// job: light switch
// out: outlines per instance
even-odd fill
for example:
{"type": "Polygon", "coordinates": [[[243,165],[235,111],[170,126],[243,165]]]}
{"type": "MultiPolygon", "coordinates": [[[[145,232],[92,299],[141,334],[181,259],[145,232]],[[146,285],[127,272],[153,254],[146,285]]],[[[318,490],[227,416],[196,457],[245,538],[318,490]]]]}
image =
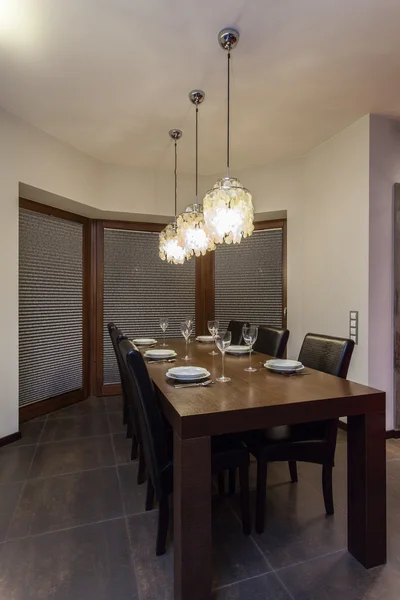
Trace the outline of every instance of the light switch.
{"type": "Polygon", "coordinates": [[[354,344],[358,344],[358,311],[350,311],[349,314],[349,337],[356,343],[354,344]]]}

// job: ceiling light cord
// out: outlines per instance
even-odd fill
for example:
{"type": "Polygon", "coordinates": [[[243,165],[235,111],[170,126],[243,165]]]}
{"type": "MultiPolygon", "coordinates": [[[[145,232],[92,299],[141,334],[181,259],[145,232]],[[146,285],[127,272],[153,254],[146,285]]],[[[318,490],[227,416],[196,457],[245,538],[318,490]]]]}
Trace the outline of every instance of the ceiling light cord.
{"type": "Polygon", "coordinates": [[[175,149],[175,163],[174,168],[175,188],[175,211],[174,214],[176,219],[177,213],[177,142],[176,138],[174,143],[175,149]]]}
{"type": "Polygon", "coordinates": [[[199,111],[197,103],[196,105],[196,142],[195,165],[196,179],[195,186],[196,204],[198,204],[198,115],[199,111]]]}
{"type": "Polygon", "coordinates": [[[230,70],[231,54],[229,50],[228,54],[227,85],[227,177],[230,178],[230,81],[231,75],[230,70]]]}

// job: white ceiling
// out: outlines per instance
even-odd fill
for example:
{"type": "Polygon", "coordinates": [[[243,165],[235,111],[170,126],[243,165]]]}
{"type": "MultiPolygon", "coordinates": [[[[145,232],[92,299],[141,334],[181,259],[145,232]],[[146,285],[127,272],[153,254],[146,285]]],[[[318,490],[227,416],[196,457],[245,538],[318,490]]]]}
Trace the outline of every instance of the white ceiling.
{"type": "Polygon", "coordinates": [[[400,117],[400,0],[0,0],[0,106],[102,161],[150,169],[171,169],[172,151],[168,130],[174,127],[184,129],[180,157],[181,170],[191,172],[194,166],[194,110],[187,97],[189,90],[200,87],[206,92],[206,99],[200,110],[200,170],[202,174],[223,173],[225,157],[226,55],[217,44],[217,32],[225,26],[236,26],[241,33],[240,43],[233,53],[232,134],[232,170],[263,165],[303,154],[368,112],[380,113],[400,117]]]}

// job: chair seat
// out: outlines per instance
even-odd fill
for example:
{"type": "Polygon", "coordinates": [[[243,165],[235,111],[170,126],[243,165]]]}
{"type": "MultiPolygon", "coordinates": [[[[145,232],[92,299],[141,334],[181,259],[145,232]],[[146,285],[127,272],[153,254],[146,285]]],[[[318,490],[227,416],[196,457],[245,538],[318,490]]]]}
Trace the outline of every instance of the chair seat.
{"type": "Polygon", "coordinates": [[[323,439],[299,439],[295,428],[287,438],[278,440],[268,438],[268,433],[263,430],[255,430],[243,435],[243,439],[250,452],[258,459],[266,462],[283,461],[295,461],[310,462],[324,464],[327,462],[327,442],[323,439]]]}
{"type": "Polygon", "coordinates": [[[245,445],[241,440],[234,436],[228,435],[222,435],[220,436],[215,436],[211,438],[211,449],[212,471],[213,473],[236,468],[242,466],[249,466],[250,462],[249,452],[245,445]]]}

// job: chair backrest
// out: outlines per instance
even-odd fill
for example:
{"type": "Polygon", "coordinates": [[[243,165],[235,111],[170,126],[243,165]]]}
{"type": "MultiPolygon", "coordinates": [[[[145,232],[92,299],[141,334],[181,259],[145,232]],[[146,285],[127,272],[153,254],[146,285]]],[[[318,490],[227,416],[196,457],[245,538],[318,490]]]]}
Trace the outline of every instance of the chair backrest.
{"type": "Polygon", "coordinates": [[[142,355],[131,341],[126,339],[119,342],[119,347],[123,361],[128,373],[127,392],[130,400],[136,407],[139,420],[141,435],[141,442],[145,457],[146,467],[153,484],[157,499],[162,496],[164,488],[163,482],[165,473],[170,464],[167,448],[164,426],[161,413],[152,382],[142,355]]]}
{"type": "Polygon", "coordinates": [[[237,320],[231,320],[228,325],[227,330],[231,332],[232,336],[231,344],[234,345],[241,345],[243,342],[243,337],[242,330],[244,325],[249,325],[249,323],[247,322],[235,321],[237,320]]]}
{"type": "Polygon", "coordinates": [[[123,338],[127,339],[122,332],[115,324],[111,322],[107,326],[117,362],[121,383],[123,394],[124,396],[124,392],[123,371],[123,364],[122,360],[118,346],[118,341],[123,338]]]}
{"type": "Polygon", "coordinates": [[[333,375],[343,378],[347,377],[350,362],[354,348],[354,340],[310,333],[305,336],[299,355],[299,359],[305,366],[333,375]]]}
{"type": "Polygon", "coordinates": [[[279,329],[264,325],[260,325],[258,328],[258,334],[257,339],[254,345],[254,350],[278,358],[282,358],[284,355],[289,337],[289,330],[285,329],[279,329]]]}

